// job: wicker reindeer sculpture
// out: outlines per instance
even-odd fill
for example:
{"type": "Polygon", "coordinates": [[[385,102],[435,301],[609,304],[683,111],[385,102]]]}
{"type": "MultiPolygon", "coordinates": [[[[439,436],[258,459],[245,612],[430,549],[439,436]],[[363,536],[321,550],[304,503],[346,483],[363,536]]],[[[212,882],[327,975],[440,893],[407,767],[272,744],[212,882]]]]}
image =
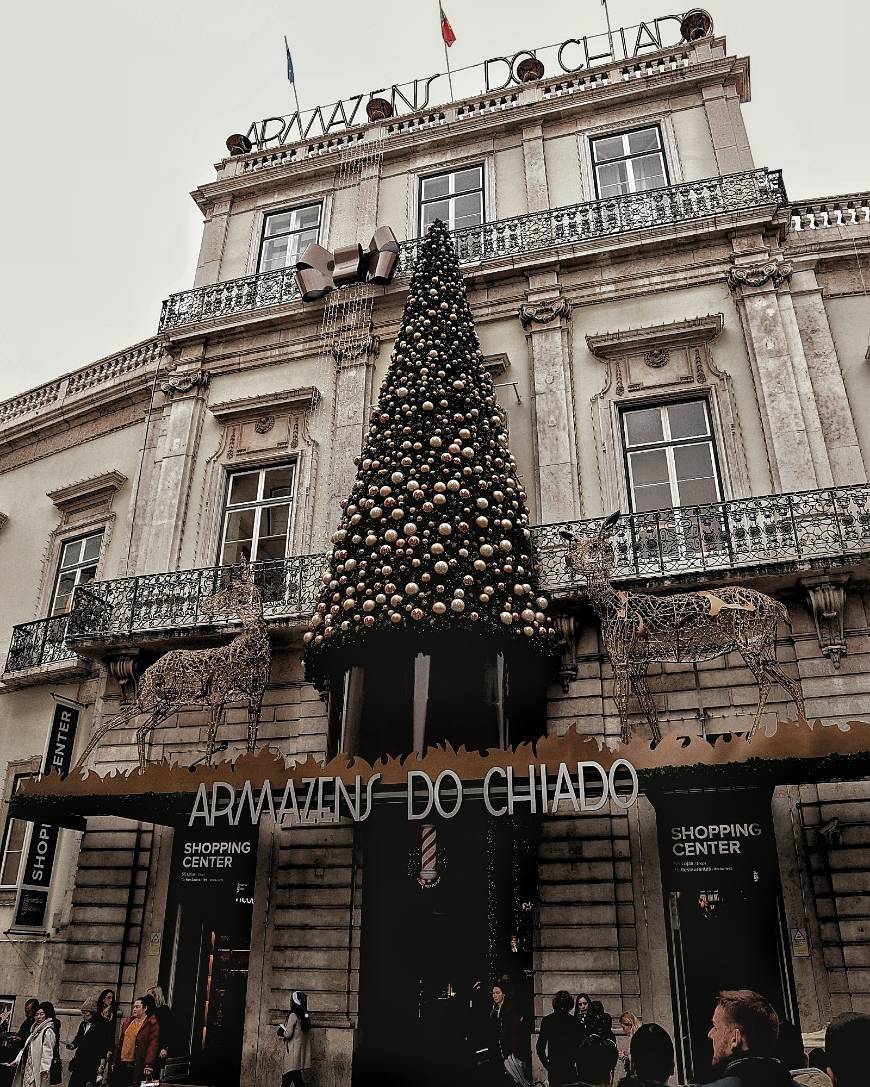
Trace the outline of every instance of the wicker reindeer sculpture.
{"type": "Polygon", "coordinates": [[[211,717],[206,744],[206,761],[210,764],[213,757],[217,732],[224,722],[227,704],[245,701],[248,707],[248,751],[253,752],[256,744],[263,695],[270,676],[271,649],[263,613],[261,592],[255,584],[250,567],[243,561],[241,577],[199,605],[206,615],[236,615],[242,622],[244,630],[226,645],[202,650],[171,650],[145,670],[138,684],[135,700],[95,730],[75,768],[81,770],[93,750],[110,730],[130,724],[137,716],[143,719],[136,732],[140,770],[146,767],[146,736],[164,720],[183,708],[200,707],[210,710],[211,717]]]}
{"type": "Polygon", "coordinates": [[[631,739],[628,707],[630,691],[636,695],[655,742],[661,739],[655,704],[645,678],[650,662],[695,662],[714,658],[732,651],[738,651],[758,682],[759,694],[755,715],[748,736],[750,740],[761,720],[772,684],[779,683],[795,702],[802,720],[806,715],[801,683],[790,678],[776,660],[776,635],[779,621],[790,622],[786,606],[761,592],[735,585],[708,591],[654,595],[615,589],[610,581],[614,558],[611,534],[621,515],[618,511],[605,520],[595,535],[577,538],[567,532],[560,533],[570,544],[566,562],[586,579],[586,594],[600,620],[603,643],[614,670],[614,695],[620,717],[624,743],[631,739]]]}

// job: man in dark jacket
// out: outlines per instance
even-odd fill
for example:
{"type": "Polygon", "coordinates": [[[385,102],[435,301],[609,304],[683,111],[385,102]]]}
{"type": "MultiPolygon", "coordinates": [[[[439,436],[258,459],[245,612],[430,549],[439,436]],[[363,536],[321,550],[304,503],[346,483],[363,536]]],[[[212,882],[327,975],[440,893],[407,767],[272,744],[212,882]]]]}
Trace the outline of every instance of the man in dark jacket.
{"type": "Polygon", "coordinates": [[[750,990],[721,991],[714,1011],[709,1036],[713,1046],[712,1062],[715,1073],[719,1076],[710,1087],[794,1087],[794,1082],[788,1070],[775,1056],[779,1030],[779,1018],[774,1008],[766,998],[750,990]]]}
{"type": "Polygon", "coordinates": [[[576,1065],[578,1049],[583,1037],[579,1021],[571,1014],[573,1002],[570,994],[563,990],[556,993],[552,1000],[553,1012],[542,1019],[536,1050],[542,1065],[547,1069],[549,1087],[562,1087],[577,1080],[577,1069],[576,1065]]]}

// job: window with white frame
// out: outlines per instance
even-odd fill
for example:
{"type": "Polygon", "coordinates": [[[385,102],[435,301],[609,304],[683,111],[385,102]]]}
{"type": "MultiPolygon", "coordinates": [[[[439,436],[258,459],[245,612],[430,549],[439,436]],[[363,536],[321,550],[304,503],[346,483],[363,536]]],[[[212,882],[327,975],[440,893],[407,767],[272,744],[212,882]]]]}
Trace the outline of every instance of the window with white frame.
{"type": "Polygon", "coordinates": [[[460,169],[422,178],[420,182],[420,235],[424,236],[434,221],[439,218],[452,230],[481,225],[484,220],[484,171],[482,165],[473,165],[460,169]]]}
{"type": "Polygon", "coordinates": [[[658,124],[645,128],[593,138],[592,149],[597,194],[601,199],[668,186],[668,179],[660,129],[658,124]]]}
{"type": "Polygon", "coordinates": [[[63,614],[69,611],[72,605],[72,598],[75,588],[80,585],[86,585],[95,580],[103,533],[99,530],[86,536],[66,541],[62,545],[52,598],[50,614],[55,615],[63,614]]]}
{"type": "MultiPolygon", "coordinates": [[[[27,821],[8,815],[6,821],[0,853],[0,888],[9,889],[17,886],[20,876],[28,843],[30,825],[27,821]]],[[[35,777],[34,773],[21,773],[14,776],[11,795],[15,794],[23,781],[35,777]]]]}
{"type": "Polygon", "coordinates": [[[309,243],[318,241],[321,223],[322,205],[317,203],[287,210],[265,214],[257,271],[262,272],[280,270],[294,266],[301,254],[309,243]]]}
{"type": "Polygon", "coordinates": [[[621,413],[632,511],[638,513],[718,502],[721,496],[708,404],[703,398],[629,409],[621,413]]]}
{"type": "Polygon", "coordinates": [[[288,552],[294,484],[295,466],[292,462],[287,464],[234,472],[229,476],[223,523],[220,564],[237,564],[243,557],[251,562],[284,559],[288,552]]]}

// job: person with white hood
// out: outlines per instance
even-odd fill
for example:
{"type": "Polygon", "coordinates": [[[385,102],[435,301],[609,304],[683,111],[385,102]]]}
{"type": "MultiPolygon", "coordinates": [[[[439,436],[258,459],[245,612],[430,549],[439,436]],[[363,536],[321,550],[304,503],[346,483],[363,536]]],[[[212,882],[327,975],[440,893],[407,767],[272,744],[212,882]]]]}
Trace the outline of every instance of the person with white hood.
{"type": "Polygon", "coordinates": [[[282,1087],[305,1087],[303,1071],[311,1067],[310,1036],[311,1023],[308,1011],[308,998],[306,993],[298,990],[292,993],[292,1004],[286,1023],[278,1027],[277,1033],[282,1043],[282,1087]]]}
{"type": "Polygon", "coordinates": [[[54,1007],[50,1002],[41,1002],[36,1010],[33,1027],[17,1057],[10,1064],[16,1069],[12,1081],[12,1087],[48,1087],[51,1080],[52,1063],[57,1055],[59,1038],[54,1007]]]}

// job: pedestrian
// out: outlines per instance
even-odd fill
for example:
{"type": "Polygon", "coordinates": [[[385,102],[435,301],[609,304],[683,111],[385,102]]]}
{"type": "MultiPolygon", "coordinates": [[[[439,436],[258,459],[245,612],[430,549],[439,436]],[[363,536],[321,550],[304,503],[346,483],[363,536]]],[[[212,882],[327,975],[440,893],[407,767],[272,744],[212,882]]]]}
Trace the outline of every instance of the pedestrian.
{"type": "Polygon", "coordinates": [[[146,994],[134,1000],[131,1016],[124,1019],[115,1049],[110,1082],[112,1087],[138,1087],[142,1080],[153,1076],[158,1066],[160,1045],[159,1026],[155,1013],[156,1007],[152,996],[146,994]]]}
{"type": "Polygon", "coordinates": [[[162,1065],[170,1055],[174,1052],[176,1043],[174,1019],[171,1008],[167,1002],[161,986],[155,984],[145,991],[153,998],[155,1005],[155,1014],[160,1030],[160,1044],[159,1059],[162,1065]]]}
{"type": "Polygon", "coordinates": [[[308,1008],[308,998],[305,992],[297,990],[292,993],[291,1006],[286,1023],[279,1026],[277,1032],[282,1044],[282,1087],[304,1087],[303,1071],[311,1067],[311,1056],[310,1035],[311,1023],[308,1008]]]}
{"type": "Polygon", "coordinates": [[[573,1002],[569,992],[561,989],[552,999],[553,1012],[542,1019],[540,1031],[536,1045],[536,1051],[543,1067],[547,1070],[549,1087],[564,1087],[577,1079],[577,1054],[582,1037],[579,1021],[571,1014],[573,1002]]]}
{"type": "Polygon", "coordinates": [[[612,1027],[612,1017],[605,1010],[602,1002],[594,999],[590,1004],[586,1019],[586,1029],[588,1035],[596,1035],[615,1042],[615,1037],[612,1027]]]}
{"type": "Polygon", "coordinates": [[[788,1070],[776,1056],[779,1031],[779,1018],[774,1008],[764,996],[749,990],[734,990],[720,992],[713,1014],[711,1027],[708,1036],[712,1043],[712,1062],[715,1075],[715,1087],[793,1087],[793,1080],[788,1070]]]}
{"type": "Polygon", "coordinates": [[[587,1024],[586,1026],[590,1008],[590,999],[587,993],[581,993],[575,998],[574,1015],[578,1020],[581,1028],[582,1035],[584,1038],[588,1035],[587,1024]]]}
{"type": "Polygon", "coordinates": [[[30,998],[26,1000],[24,1007],[25,1018],[18,1029],[17,1033],[22,1040],[26,1039],[31,1033],[34,1023],[36,1011],[40,1002],[37,998],[30,998]]]}
{"type": "Polygon", "coordinates": [[[16,1069],[12,1079],[12,1087],[46,1087],[50,1084],[61,1083],[62,1071],[58,1050],[59,1038],[59,1026],[53,1005],[49,1002],[40,1002],[35,1010],[33,1026],[24,1046],[14,1060],[8,1064],[16,1069]]]}
{"type": "Polygon", "coordinates": [[[620,1016],[618,1022],[621,1029],[622,1042],[617,1039],[620,1055],[626,1075],[629,1069],[629,1054],[630,1040],[640,1025],[640,1021],[638,1017],[630,1011],[624,1010],[620,1016]]]}
{"type": "Polygon", "coordinates": [[[828,1026],[825,1038],[825,1052],[827,1063],[827,1070],[834,1087],[865,1087],[870,1079],[870,1014],[845,1013],[836,1017],[828,1026]]]}
{"type": "Polygon", "coordinates": [[[508,1078],[519,1087],[530,1087],[531,1063],[531,1032],[524,1021],[520,1011],[508,998],[504,983],[500,982],[491,987],[492,1002],[489,1019],[490,1031],[490,1048],[496,1065],[501,1063],[508,1078]]]}
{"type": "Polygon", "coordinates": [[[69,1063],[70,1077],[68,1087],[84,1087],[95,1082],[100,1064],[104,1060],[107,1049],[112,1044],[111,1025],[100,1016],[97,1002],[94,998],[84,1001],[80,1009],[82,1020],[72,1041],[66,1044],[66,1048],[75,1052],[69,1063]]]}
{"type": "Polygon", "coordinates": [[[575,1087],[612,1087],[615,1068],[618,1062],[618,1050],[614,1041],[599,1035],[590,1035],[581,1044],[578,1050],[577,1062],[579,1079],[575,1087]]]}
{"type": "Polygon", "coordinates": [[[675,1068],[675,1055],[673,1043],[667,1032],[658,1024],[651,1023],[638,1026],[632,1035],[629,1048],[629,1065],[626,1077],[621,1080],[619,1087],[661,1087],[668,1084],[675,1068]]]}

